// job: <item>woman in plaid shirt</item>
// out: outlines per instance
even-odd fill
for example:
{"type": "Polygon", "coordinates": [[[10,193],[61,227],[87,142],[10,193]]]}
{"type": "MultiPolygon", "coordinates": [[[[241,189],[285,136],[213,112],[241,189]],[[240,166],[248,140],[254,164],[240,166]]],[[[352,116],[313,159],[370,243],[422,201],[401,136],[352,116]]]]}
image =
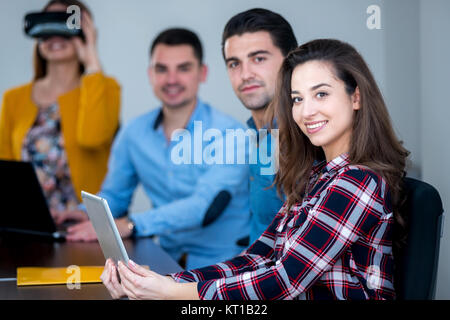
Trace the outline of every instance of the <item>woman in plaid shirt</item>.
{"type": "Polygon", "coordinates": [[[276,180],[277,185],[286,194],[287,200],[267,229],[251,247],[238,257],[215,265],[165,276],[145,269],[130,261],[128,267],[120,262],[118,268],[122,281],[118,283],[114,264],[108,259],[102,279],[114,299],[125,295],[133,299],[260,299],[395,299],[393,280],[393,224],[402,225],[402,219],[397,209],[400,201],[401,182],[408,153],[395,136],[387,110],[378,87],[368,67],[357,51],[350,45],[336,40],[322,39],[306,43],[289,54],[284,61],[280,71],[276,97],[272,106],[272,116],[277,118],[280,130],[279,170],[276,180]]]}

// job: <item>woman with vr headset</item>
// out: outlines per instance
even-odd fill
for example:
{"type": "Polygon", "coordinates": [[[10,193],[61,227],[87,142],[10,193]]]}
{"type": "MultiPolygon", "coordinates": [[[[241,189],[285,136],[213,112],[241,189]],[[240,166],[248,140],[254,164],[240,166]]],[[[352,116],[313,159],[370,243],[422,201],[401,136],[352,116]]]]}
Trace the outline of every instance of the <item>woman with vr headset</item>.
{"type": "Polygon", "coordinates": [[[34,166],[53,217],[58,224],[68,220],[81,221],[87,219],[86,215],[77,209],[80,202],[80,191],[98,192],[107,170],[107,162],[112,142],[119,125],[120,101],[120,87],[115,79],[105,76],[102,71],[96,47],[96,32],[90,11],[82,2],[74,0],[52,0],[44,7],[43,12],[66,11],[68,7],[74,5],[81,9],[81,29],[85,39],[76,36],[66,37],[49,35],[38,40],[34,50],[34,77],[31,82],[8,90],[4,93],[1,110],[0,123],[0,159],[30,161],[34,166]]]}

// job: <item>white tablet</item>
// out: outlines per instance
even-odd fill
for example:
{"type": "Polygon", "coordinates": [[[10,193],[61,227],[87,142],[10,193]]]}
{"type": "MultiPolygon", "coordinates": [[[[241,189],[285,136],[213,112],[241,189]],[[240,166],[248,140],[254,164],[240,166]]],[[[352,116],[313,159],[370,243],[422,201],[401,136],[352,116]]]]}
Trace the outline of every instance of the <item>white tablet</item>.
{"type": "Polygon", "coordinates": [[[81,194],[83,202],[86,207],[88,215],[96,232],[105,259],[111,258],[116,264],[121,261],[127,264],[129,259],[122,240],[118,231],[107,202],[105,199],[89,193],[82,191],[81,194]]]}

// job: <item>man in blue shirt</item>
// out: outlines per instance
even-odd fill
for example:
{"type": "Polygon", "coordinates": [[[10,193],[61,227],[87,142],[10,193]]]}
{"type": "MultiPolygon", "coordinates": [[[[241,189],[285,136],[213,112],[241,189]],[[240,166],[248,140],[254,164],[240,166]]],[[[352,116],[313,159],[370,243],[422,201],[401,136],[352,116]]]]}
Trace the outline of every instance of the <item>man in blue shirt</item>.
{"type": "MultiPolygon", "coordinates": [[[[244,129],[239,122],[211,107],[197,97],[198,86],[206,80],[207,68],[203,63],[201,43],[195,34],[185,29],[167,29],[154,40],[150,50],[151,62],[148,73],[155,95],[162,101],[162,107],[134,119],[121,130],[115,140],[110,158],[108,173],[100,193],[108,202],[121,237],[158,235],[160,245],[174,258],[178,260],[186,254],[186,267],[190,269],[212,264],[233,257],[244,249],[235,243],[249,232],[248,166],[225,162],[206,155],[212,144],[216,143],[215,153],[238,152],[237,147],[227,143],[222,151],[218,149],[219,138],[201,136],[202,132],[221,133],[224,137],[227,130],[244,129]],[[140,182],[154,207],[150,210],[126,216],[134,191],[140,182]]],[[[92,224],[86,221],[69,229],[68,241],[86,241],[97,239],[92,224]]]]}
{"type": "MultiPolygon", "coordinates": [[[[250,110],[252,116],[248,121],[248,126],[258,131],[259,136],[257,149],[258,161],[250,165],[250,203],[251,219],[250,244],[257,240],[273,219],[283,204],[283,200],[279,197],[273,183],[277,168],[274,164],[277,145],[277,130],[273,130],[273,134],[265,134],[267,125],[264,117],[266,109],[274,96],[278,71],[285,56],[293,49],[297,47],[297,42],[291,26],[281,15],[265,9],[251,9],[236,15],[229,20],[224,29],[222,39],[222,51],[226,64],[229,76],[234,92],[246,108],[250,110]],[[261,155],[271,156],[273,160],[266,163],[261,159],[261,155]]],[[[276,126],[275,122],[272,127],[276,126]]]]}

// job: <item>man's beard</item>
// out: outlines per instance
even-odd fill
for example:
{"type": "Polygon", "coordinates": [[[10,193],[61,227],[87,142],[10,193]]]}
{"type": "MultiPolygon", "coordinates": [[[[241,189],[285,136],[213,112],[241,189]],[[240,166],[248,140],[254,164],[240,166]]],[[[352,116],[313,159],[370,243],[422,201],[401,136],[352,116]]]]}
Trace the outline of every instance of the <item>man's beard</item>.
{"type": "MultiPolygon", "coordinates": [[[[170,109],[176,109],[181,108],[191,103],[195,98],[187,98],[183,100],[182,101],[175,104],[171,104],[164,101],[163,102],[166,107],[170,109]]],[[[180,90],[184,91],[185,89],[184,87],[178,84],[174,84],[176,85],[168,85],[163,88],[163,91],[165,91],[170,87],[176,87],[180,88],[180,90]]]]}
{"type": "Polygon", "coordinates": [[[244,98],[240,97],[239,98],[242,103],[249,111],[255,110],[253,111],[265,109],[268,106],[272,99],[267,93],[264,93],[264,95],[253,96],[248,96],[244,98]]]}
{"type": "Polygon", "coordinates": [[[164,103],[164,107],[165,105],[167,108],[172,110],[181,108],[186,106],[190,104],[195,98],[191,99],[186,99],[182,101],[181,102],[176,104],[172,104],[164,103]]]}
{"type": "MultiPolygon", "coordinates": [[[[238,93],[238,98],[247,109],[252,110],[260,110],[266,108],[271,101],[273,97],[269,95],[266,91],[262,91],[264,92],[260,94],[240,95],[238,93]]],[[[261,81],[254,81],[250,82],[243,83],[238,87],[238,91],[240,94],[243,87],[254,84],[259,85],[261,89],[266,88],[265,83],[261,81]]]]}

